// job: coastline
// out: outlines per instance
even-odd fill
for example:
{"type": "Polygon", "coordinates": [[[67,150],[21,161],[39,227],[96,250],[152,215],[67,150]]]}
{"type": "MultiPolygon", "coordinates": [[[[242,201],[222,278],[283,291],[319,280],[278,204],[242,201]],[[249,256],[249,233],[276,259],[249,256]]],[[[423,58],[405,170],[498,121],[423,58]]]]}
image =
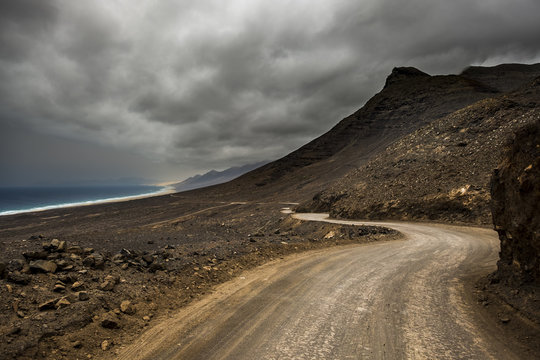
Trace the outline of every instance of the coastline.
{"type": "Polygon", "coordinates": [[[0,212],[0,216],[6,216],[19,214],[26,213],[38,212],[56,209],[65,208],[75,207],[86,206],[109,203],[122,202],[157,196],[165,195],[175,193],[176,189],[171,186],[163,186],[163,188],[159,190],[148,193],[136,195],[123,196],[108,198],[93,200],[70,203],[42,206],[28,209],[18,210],[9,210],[0,212]]]}

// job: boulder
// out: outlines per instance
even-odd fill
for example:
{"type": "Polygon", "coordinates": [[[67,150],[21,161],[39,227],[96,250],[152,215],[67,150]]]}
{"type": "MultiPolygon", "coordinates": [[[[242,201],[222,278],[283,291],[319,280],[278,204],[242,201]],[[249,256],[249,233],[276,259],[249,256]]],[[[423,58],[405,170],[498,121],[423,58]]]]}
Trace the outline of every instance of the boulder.
{"type": "Polygon", "coordinates": [[[83,261],[83,266],[99,269],[103,269],[104,267],[104,258],[101,254],[97,253],[93,253],[84,258],[83,261]]]}
{"type": "Polygon", "coordinates": [[[34,272],[38,272],[53,273],[56,271],[57,267],[56,263],[52,261],[44,260],[38,260],[30,262],[30,270],[34,272]]]}

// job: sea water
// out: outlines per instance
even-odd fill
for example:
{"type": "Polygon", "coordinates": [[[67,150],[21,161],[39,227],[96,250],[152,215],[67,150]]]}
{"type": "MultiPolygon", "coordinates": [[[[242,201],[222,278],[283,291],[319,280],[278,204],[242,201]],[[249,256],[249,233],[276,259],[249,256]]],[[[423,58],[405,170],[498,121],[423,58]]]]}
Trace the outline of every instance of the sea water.
{"type": "Polygon", "coordinates": [[[61,187],[20,187],[0,188],[0,215],[10,215],[25,212],[45,210],[64,207],[93,204],[111,201],[126,200],[130,198],[141,196],[159,195],[168,191],[167,187],[141,185],[117,186],[83,186],[61,187]]]}

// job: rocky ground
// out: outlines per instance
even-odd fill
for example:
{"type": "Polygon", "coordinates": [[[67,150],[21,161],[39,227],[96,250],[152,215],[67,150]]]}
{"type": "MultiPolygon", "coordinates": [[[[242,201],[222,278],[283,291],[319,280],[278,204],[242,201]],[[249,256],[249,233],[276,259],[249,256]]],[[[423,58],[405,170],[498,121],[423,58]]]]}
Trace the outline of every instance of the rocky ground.
{"type": "MultiPolygon", "coordinates": [[[[214,285],[228,280],[245,270],[290,253],[340,244],[358,243],[398,238],[397,232],[386,229],[371,227],[354,227],[326,224],[303,223],[280,213],[281,204],[238,204],[232,208],[214,208],[179,218],[171,214],[160,222],[142,230],[135,225],[122,227],[121,234],[109,232],[106,220],[88,216],[95,211],[92,207],[58,210],[57,214],[78,213],[76,217],[87,218],[85,225],[105,229],[93,233],[91,237],[83,236],[84,230],[62,225],[62,216],[41,224],[42,233],[23,235],[20,229],[12,229],[20,241],[2,241],[0,292],[0,359],[67,359],[112,358],[119,345],[131,341],[157,318],[164,317],[210,290],[214,285]],[[61,228],[65,236],[55,237],[61,228]],[[135,240],[130,236],[133,232],[138,233],[135,240]],[[116,241],[105,241],[114,237],[116,241]]],[[[138,208],[138,202],[151,201],[147,199],[124,204],[125,209],[138,208]]],[[[14,216],[11,221],[3,219],[3,225],[17,224],[14,216]]],[[[35,213],[34,218],[48,217],[46,213],[35,213]]],[[[10,237],[10,230],[2,232],[6,239],[10,237]]],[[[110,203],[107,207],[122,206],[110,203]]]]}

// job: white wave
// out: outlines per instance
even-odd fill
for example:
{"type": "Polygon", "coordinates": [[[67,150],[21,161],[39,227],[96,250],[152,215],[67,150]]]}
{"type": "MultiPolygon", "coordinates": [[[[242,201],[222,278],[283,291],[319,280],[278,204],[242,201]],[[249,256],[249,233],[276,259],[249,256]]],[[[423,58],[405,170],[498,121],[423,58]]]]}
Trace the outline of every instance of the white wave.
{"type": "Polygon", "coordinates": [[[19,214],[23,213],[32,212],[42,211],[54,209],[71,207],[92,205],[113,202],[132,200],[140,198],[156,196],[167,194],[175,191],[175,188],[171,186],[167,186],[155,191],[141,194],[125,196],[108,198],[86,201],[79,202],[58,204],[38,207],[30,208],[31,209],[12,210],[4,211],[0,212],[0,216],[9,215],[19,214]]]}

